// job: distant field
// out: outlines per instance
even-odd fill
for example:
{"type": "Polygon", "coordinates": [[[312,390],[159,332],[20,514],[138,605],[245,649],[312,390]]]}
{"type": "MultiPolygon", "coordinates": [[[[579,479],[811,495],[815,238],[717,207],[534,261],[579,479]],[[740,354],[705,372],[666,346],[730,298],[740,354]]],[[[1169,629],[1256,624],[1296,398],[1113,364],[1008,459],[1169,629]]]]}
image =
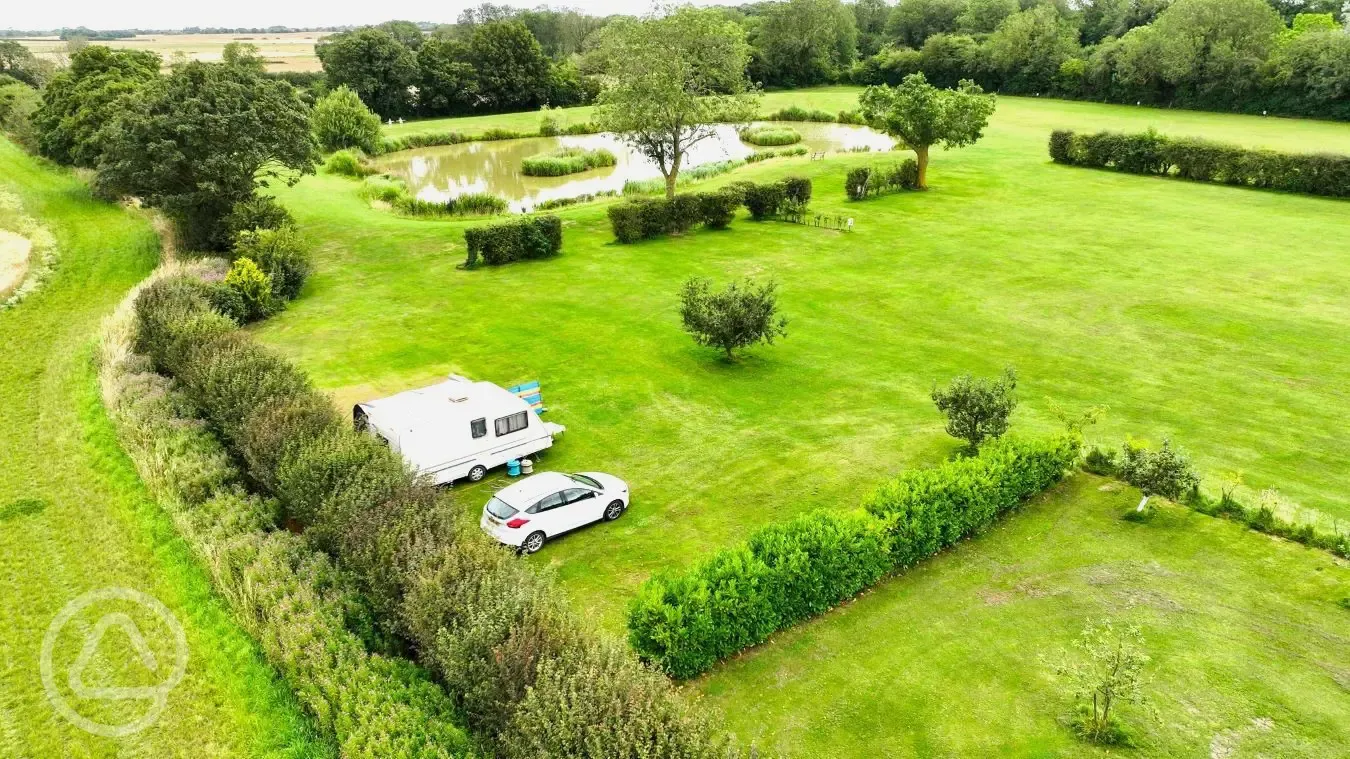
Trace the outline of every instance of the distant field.
{"type": "MultiPolygon", "coordinates": [[[[317,71],[322,69],[314,51],[315,45],[326,33],[317,32],[297,32],[277,34],[209,34],[143,35],[123,40],[90,42],[115,48],[151,50],[160,54],[166,64],[179,52],[191,59],[209,61],[220,60],[225,44],[237,41],[255,45],[268,63],[268,71],[317,71]]],[[[57,60],[67,53],[67,43],[54,37],[19,40],[41,57],[57,60]]]]}

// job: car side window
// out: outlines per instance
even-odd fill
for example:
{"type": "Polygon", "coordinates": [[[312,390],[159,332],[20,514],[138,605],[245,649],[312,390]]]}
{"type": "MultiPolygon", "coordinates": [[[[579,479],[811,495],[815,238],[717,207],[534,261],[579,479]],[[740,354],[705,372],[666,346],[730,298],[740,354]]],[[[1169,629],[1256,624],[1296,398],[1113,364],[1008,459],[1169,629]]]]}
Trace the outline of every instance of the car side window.
{"type": "Polygon", "coordinates": [[[573,488],[563,492],[567,504],[575,503],[596,497],[596,492],[585,488],[573,488]]]}
{"type": "Polygon", "coordinates": [[[539,501],[530,509],[530,513],[538,513],[550,510],[565,504],[564,493],[559,492],[545,497],[539,501]]]}
{"type": "Polygon", "coordinates": [[[471,434],[473,439],[481,438],[487,435],[486,418],[471,420],[471,434]]]}

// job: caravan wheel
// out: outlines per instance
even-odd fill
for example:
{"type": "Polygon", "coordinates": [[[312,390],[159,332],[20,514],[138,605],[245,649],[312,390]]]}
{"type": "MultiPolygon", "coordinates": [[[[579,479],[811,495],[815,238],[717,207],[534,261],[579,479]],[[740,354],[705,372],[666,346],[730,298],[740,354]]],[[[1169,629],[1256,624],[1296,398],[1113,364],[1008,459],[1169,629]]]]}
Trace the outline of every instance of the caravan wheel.
{"type": "Polygon", "coordinates": [[[468,479],[473,482],[481,481],[485,477],[487,470],[483,465],[476,465],[468,472],[468,479]]]}

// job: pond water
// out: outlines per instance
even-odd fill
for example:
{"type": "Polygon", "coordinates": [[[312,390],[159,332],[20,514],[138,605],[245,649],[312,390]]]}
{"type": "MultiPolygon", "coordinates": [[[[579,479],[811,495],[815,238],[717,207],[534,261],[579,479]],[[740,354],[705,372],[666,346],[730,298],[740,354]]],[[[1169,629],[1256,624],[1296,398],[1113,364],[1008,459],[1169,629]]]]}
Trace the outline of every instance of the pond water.
{"type": "MultiPolygon", "coordinates": [[[[513,211],[525,211],[544,201],[610,191],[621,191],[626,181],[660,178],[658,167],[610,134],[599,134],[466,143],[404,151],[383,156],[375,162],[380,170],[403,179],[416,197],[440,203],[466,193],[489,193],[507,199],[513,211]],[[559,177],[529,177],[521,174],[521,160],[530,156],[555,150],[561,147],[604,148],[616,154],[617,165],[559,177]]],[[[866,127],[829,123],[774,123],[796,129],[804,138],[799,144],[812,152],[837,152],[867,148],[874,151],[890,150],[893,139],[866,127]]],[[[757,148],[741,141],[732,125],[721,125],[715,136],[698,143],[685,159],[682,168],[728,160],[743,159],[757,150],[781,150],[793,147],[757,148]]]]}

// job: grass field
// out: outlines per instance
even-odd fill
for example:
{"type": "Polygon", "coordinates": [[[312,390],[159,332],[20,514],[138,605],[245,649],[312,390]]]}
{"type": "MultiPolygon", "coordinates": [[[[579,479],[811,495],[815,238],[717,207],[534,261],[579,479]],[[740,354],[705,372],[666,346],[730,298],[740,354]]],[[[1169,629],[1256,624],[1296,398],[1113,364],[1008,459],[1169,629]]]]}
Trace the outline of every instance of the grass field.
{"type": "MultiPolygon", "coordinates": [[[[1192,453],[1211,484],[1225,471],[1241,470],[1250,492],[1276,487],[1290,517],[1330,523],[1350,519],[1350,430],[1342,423],[1350,413],[1350,242],[1340,232],[1349,206],[1344,202],[1059,167],[1049,163],[1044,147],[1050,129],[1147,129],[1284,149],[1350,152],[1350,125],[1004,98],[984,140],[970,149],[935,154],[928,191],[851,204],[843,199],[843,173],[876,155],[776,161],[739,170],[707,184],[805,174],[815,180],[814,211],[855,217],[852,234],[739,218],[730,228],[621,247],[613,243],[603,204],[566,209],[564,254],[558,260],[463,272],[462,222],[407,220],[367,207],[350,181],[320,174],[280,194],[318,247],[317,273],[291,310],[259,327],[259,337],[297,359],[341,405],[428,383],[452,371],[506,384],[539,378],[552,419],[569,427],[542,468],[609,470],[631,481],[636,500],[622,521],[562,538],[535,558],[554,565],[575,602],[617,633],[633,589],[654,570],[685,565],[765,524],[811,508],[850,508],[884,476],[907,467],[936,463],[956,451],[927,395],[932,386],[964,371],[987,375],[1014,364],[1022,379],[1015,428],[1032,434],[1056,427],[1049,403],[1111,407],[1094,439],[1170,438],[1192,453]],[[731,366],[694,344],[678,327],[678,287],[690,276],[774,278],[790,325],[787,339],[731,366]]],[[[1350,567],[1323,555],[1179,511],[1146,528],[1115,520],[1138,494],[1096,490],[1101,481],[1080,477],[993,534],[879,590],[849,609],[794,631],[698,683],[739,735],[813,756],[1077,755],[1082,750],[1054,720],[1067,710],[1034,663],[1037,652],[1066,645],[1087,617],[1108,612],[1141,621],[1155,642],[1157,715],[1135,715],[1150,756],[1250,755],[1339,756],[1348,752],[1347,614],[1334,601],[1350,593],[1350,567]]],[[[388,134],[437,129],[536,128],[537,113],[399,125],[388,134]]],[[[764,111],[793,104],[833,111],[853,106],[856,89],[766,95],[764,111]]],[[[504,476],[454,491],[473,514],[504,476]]]]}
{"type": "MultiPolygon", "coordinates": [[[[316,42],[327,34],[322,32],[293,32],[289,33],[228,34],[170,34],[142,35],[120,40],[89,42],[119,49],[142,49],[157,52],[164,60],[166,65],[179,53],[193,60],[220,61],[225,44],[236,41],[255,45],[267,63],[268,71],[318,71],[323,69],[314,51],[316,42]]],[[[68,43],[53,37],[19,40],[39,57],[57,60],[68,55],[68,43]]]]}
{"type": "MultiPolygon", "coordinates": [[[[0,720],[0,756],[37,759],[45,757],[200,757],[323,756],[296,704],[210,591],[208,578],[176,535],[168,518],[151,502],[118,444],[100,400],[93,362],[93,341],[100,319],[155,263],[159,246],[149,224],[117,207],[92,200],[82,182],[70,174],[49,169],[0,138],[0,190],[19,195],[27,214],[41,220],[55,235],[61,253],[57,269],[43,287],[14,309],[0,313],[0,389],[8,400],[0,438],[0,720]],[[185,628],[189,654],[186,677],[169,695],[165,711],[156,724],[130,737],[112,740],[86,733],[59,717],[44,694],[39,663],[44,634],[62,607],[83,593],[116,585],[150,594],[165,604],[185,628]]],[[[148,672],[133,662],[125,639],[108,635],[84,678],[93,686],[155,685],[163,680],[163,669],[148,672]]],[[[71,698],[76,710],[91,719],[125,723],[146,712],[145,702],[102,702],[71,698]]],[[[71,664],[95,617],[77,617],[69,635],[58,638],[53,660],[61,667],[71,664]]],[[[149,645],[166,662],[164,629],[142,628],[149,645]]]]}
{"type": "Polygon", "coordinates": [[[1169,505],[1148,525],[1121,520],[1138,495],[1098,478],[1079,475],[993,529],[828,615],[781,634],[769,644],[729,662],[697,685],[735,733],[766,747],[792,751],[794,756],[1075,756],[1094,755],[1266,757],[1338,757],[1350,752],[1350,624],[1335,600],[1349,591],[1346,564],[1317,551],[1255,535],[1238,526],[1169,505]],[[1151,657],[1148,709],[1123,707],[1137,752],[1090,752],[1059,724],[1071,713],[1071,701],[1040,658],[1056,659],[1089,619],[1111,618],[1140,625],[1151,657]]]}

